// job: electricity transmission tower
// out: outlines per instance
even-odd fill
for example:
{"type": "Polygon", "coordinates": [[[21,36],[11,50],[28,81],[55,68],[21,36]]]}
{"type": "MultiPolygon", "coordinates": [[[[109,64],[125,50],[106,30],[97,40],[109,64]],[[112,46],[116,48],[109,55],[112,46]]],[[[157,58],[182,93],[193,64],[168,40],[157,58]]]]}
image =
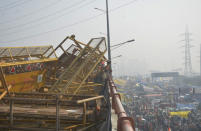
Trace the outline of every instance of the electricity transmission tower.
{"type": "Polygon", "coordinates": [[[192,74],[192,68],[191,59],[191,55],[190,48],[192,47],[190,43],[191,40],[192,42],[192,39],[190,39],[190,35],[191,35],[193,34],[189,33],[188,27],[186,25],[186,30],[184,34],[185,37],[184,42],[185,40],[185,45],[183,46],[185,49],[184,54],[185,52],[185,61],[184,66],[185,64],[184,69],[184,75],[187,76],[191,76],[192,74]]]}

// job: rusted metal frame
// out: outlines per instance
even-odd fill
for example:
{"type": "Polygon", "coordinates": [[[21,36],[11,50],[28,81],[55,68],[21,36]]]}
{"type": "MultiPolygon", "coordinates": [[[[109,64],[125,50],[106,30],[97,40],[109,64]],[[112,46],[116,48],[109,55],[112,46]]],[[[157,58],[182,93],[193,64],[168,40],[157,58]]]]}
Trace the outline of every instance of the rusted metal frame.
{"type": "Polygon", "coordinates": [[[87,109],[86,102],[84,102],[83,105],[83,121],[84,127],[87,121],[87,116],[86,112],[87,114],[87,109]]]}
{"type": "MultiPolygon", "coordinates": [[[[5,88],[6,89],[7,88],[7,84],[5,80],[3,69],[0,65],[0,79],[2,83],[4,89],[5,88]]],[[[8,91],[8,90],[7,89],[7,91],[8,91]]]]}
{"type": "MultiPolygon", "coordinates": [[[[84,55],[83,53],[89,48],[89,46],[93,39],[92,38],[83,50],[82,50],[78,56],[78,58],[77,56],[73,62],[72,62],[68,68],[60,77],[62,79],[60,79],[56,82],[55,83],[53,87],[54,88],[50,88],[53,90],[55,88],[59,91],[62,91],[56,88],[57,83],[58,85],[63,79],[63,75],[64,77],[65,73],[69,72],[69,71],[76,61],[84,55]]],[[[74,74],[71,78],[66,85],[63,90],[65,90],[72,82],[76,77],[78,73],[79,73],[89,60],[89,59],[88,57],[85,61],[80,67],[74,74]]],[[[93,49],[91,53],[91,54],[94,53],[104,39],[103,39],[97,44],[96,48],[93,49]]],[[[82,82],[83,84],[83,81],[82,82]]]]}
{"type": "MultiPolygon", "coordinates": [[[[77,47],[77,46],[73,44],[69,46],[66,50],[67,51],[71,48],[74,46],[77,47]]],[[[69,54],[70,54],[71,53],[69,53],[69,54]]],[[[67,52],[67,53],[68,53],[68,52],[67,52]]]]}
{"type": "Polygon", "coordinates": [[[88,99],[78,100],[77,103],[79,104],[83,103],[83,124],[86,125],[87,119],[87,104],[86,106],[87,102],[89,102],[95,100],[102,99],[105,97],[103,96],[96,96],[98,97],[86,98],[88,99]]]}
{"type": "Polygon", "coordinates": [[[88,77],[96,67],[97,66],[97,62],[98,64],[102,58],[103,55],[104,57],[104,52],[95,64],[91,69],[83,80],[80,84],[78,88],[77,88],[73,94],[74,96],[76,93],[80,88],[88,77]]]}
{"type": "MultiPolygon", "coordinates": [[[[83,82],[84,81],[84,83],[80,83],[77,85],[77,89],[76,90],[81,89],[81,88],[87,88],[88,91],[90,91],[90,87],[94,87],[94,85],[87,85],[87,83],[85,83],[86,82],[86,79],[85,78],[86,78],[86,76],[83,76],[83,78],[80,78],[80,80],[83,82]],[[85,83],[85,85],[83,85],[85,83]],[[83,80],[84,79],[84,80],[83,80]],[[81,85],[81,86],[80,86],[81,85]]],[[[82,70],[82,73],[83,73],[83,70],[82,70]]],[[[84,74],[83,75],[84,75],[84,74]]],[[[79,77],[79,76],[78,76],[79,77]]],[[[88,78],[88,77],[87,77],[88,78]]]]}
{"type": "MultiPolygon", "coordinates": [[[[82,126],[84,125],[82,124],[75,124],[77,125],[67,126],[69,127],[64,127],[64,130],[68,130],[71,129],[70,131],[72,130],[73,131],[72,129],[76,129],[77,127],[82,126]]],[[[86,123],[86,125],[89,125],[91,123],[86,123]]]]}
{"type": "Polygon", "coordinates": [[[22,65],[29,64],[38,63],[42,63],[55,61],[58,59],[56,58],[49,58],[47,59],[41,59],[37,60],[23,61],[18,62],[6,63],[1,64],[0,67],[5,67],[9,66],[22,65]]]}
{"type": "MultiPolygon", "coordinates": [[[[101,55],[102,51],[99,50],[99,47],[98,50],[98,51],[101,55]]],[[[104,57],[106,56],[103,56],[103,60],[108,60],[104,57]]],[[[105,46],[106,47],[105,50],[107,50],[107,47],[105,46]]],[[[103,50],[103,52],[104,52],[104,51],[103,50]]]]}
{"type": "MultiPolygon", "coordinates": [[[[95,65],[94,65],[88,73],[88,75],[87,73],[84,79],[83,79],[79,86],[75,91],[73,94],[77,94],[76,93],[85,81],[95,68],[97,66],[97,62],[98,64],[102,58],[103,55],[104,57],[104,54],[106,51],[100,56],[101,57],[97,60],[99,61],[96,61],[95,65]]],[[[96,48],[93,49],[91,53],[92,56],[93,54],[98,48],[102,42],[103,41],[105,40],[103,39],[97,44],[96,48]]],[[[90,61],[89,57],[82,66],[84,67],[88,61],[90,61]]],[[[90,41],[89,45],[91,43],[90,41]]],[[[81,67],[81,69],[82,69],[82,68],[81,67]]]]}
{"type": "MultiPolygon", "coordinates": [[[[88,58],[79,68],[73,75],[66,85],[63,90],[64,90],[68,87],[70,86],[70,85],[73,81],[83,68],[86,64],[88,59],[90,58],[88,58]]],[[[75,58],[75,59],[68,68],[66,72],[68,72],[71,68],[76,62],[79,58],[81,58],[83,54],[85,51],[86,49],[87,51],[86,46],[79,55],[79,56],[75,58]]]]}
{"type": "MultiPolygon", "coordinates": [[[[29,57],[29,55],[22,55],[20,56],[11,56],[16,59],[22,58],[29,57]]],[[[36,54],[32,55],[32,57],[36,57],[40,58],[41,54],[36,54]]],[[[11,57],[9,57],[5,56],[7,57],[1,57],[1,59],[7,59],[11,57]]],[[[24,47],[23,49],[25,49],[24,47]]]]}
{"type": "Polygon", "coordinates": [[[41,55],[43,56],[50,50],[52,46],[51,46],[41,55]]]}
{"type": "Polygon", "coordinates": [[[103,99],[105,97],[103,96],[98,96],[94,97],[81,100],[78,100],[77,103],[80,104],[86,102],[93,101],[94,100],[103,99]]]}
{"type": "Polygon", "coordinates": [[[20,52],[19,52],[14,56],[19,56],[25,49],[26,48],[22,48],[20,52]]]}
{"type": "Polygon", "coordinates": [[[27,48],[25,47],[29,48],[33,48],[44,47],[49,47],[51,45],[46,45],[42,46],[29,46],[19,47],[0,47],[0,49],[8,49],[9,48],[13,49],[14,48],[14,49],[19,48],[27,48]]]}
{"type": "MultiPolygon", "coordinates": [[[[10,97],[5,97],[1,99],[4,100],[9,100],[10,101],[11,100],[17,102],[21,102],[19,101],[24,102],[26,102],[24,103],[29,102],[34,103],[34,102],[38,103],[37,102],[40,104],[41,103],[48,103],[46,102],[52,103],[56,103],[56,100],[54,99],[47,99],[33,98],[24,98],[10,97]]],[[[71,101],[73,100],[66,100],[58,99],[58,102],[61,103],[69,103],[73,106],[78,106],[79,105],[76,100],[71,101]]]]}
{"type": "MultiPolygon", "coordinates": [[[[55,129],[49,128],[37,128],[23,127],[12,127],[4,126],[0,126],[0,129],[9,129],[13,130],[28,131],[55,131],[55,129]]],[[[79,126],[82,126],[84,124],[76,124],[76,125],[64,128],[65,129],[60,129],[60,131],[64,131],[68,130],[72,131],[70,130],[73,129],[79,126]]],[[[88,125],[90,124],[88,123],[87,123],[88,125]]]]}
{"type": "MultiPolygon", "coordinates": [[[[34,121],[41,120],[45,121],[49,121],[51,120],[50,124],[51,123],[55,125],[54,128],[56,125],[56,113],[52,114],[35,114],[25,113],[21,113],[15,112],[14,115],[16,122],[20,119],[22,122],[24,119],[24,123],[29,122],[30,120],[34,121]]],[[[62,116],[61,114],[60,119],[62,124],[65,123],[67,124],[72,123],[76,124],[81,123],[83,123],[83,120],[80,116],[79,118],[73,117],[74,118],[70,117],[70,118],[67,116],[62,116]]],[[[7,112],[0,112],[1,114],[0,113],[1,118],[3,117],[9,124],[10,122],[10,115],[9,111],[7,112]]],[[[88,120],[88,122],[95,122],[92,120],[88,120]]],[[[81,109],[83,106],[82,104],[82,107],[78,107],[81,109]]],[[[95,107],[90,107],[93,108],[95,107]]]]}
{"type": "Polygon", "coordinates": [[[58,58],[58,56],[57,56],[54,48],[53,47],[52,45],[51,47],[54,52],[55,57],[58,58]]]}
{"type": "Polygon", "coordinates": [[[120,99],[120,95],[117,93],[115,84],[114,83],[112,79],[111,75],[109,75],[109,82],[110,90],[112,98],[113,110],[114,108],[115,112],[118,116],[118,120],[117,124],[118,122],[117,129],[119,131],[133,131],[135,130],[134,125],[134,120],[130,117],[128,117],[124,109],[120,99]]]}
{"type": "MultiPolygon", "coordinates": [[[[74,40],[74,42],[77,46],[79,49],[84,49],[79,45],[84,43],[79,42],[76,40],[74,40]]],[[[87,45],[85,44],[84,44],[85,46],[87,45]]]]}
{"type": "MultiPolygon", "coordinates": [[[[105,60],[106,62],[107,58],[105,56],[103,56],[103,60],[105,60]]],[[[107,45],[105,44],[106,50],[107,50],[107,45]]],[[[100,50],[99,50],[100,53],[100,50]]],[[[105,42],[106,43],[106,42],[105,42]]]]}
{"type": "Polygon", "coordinates": [[[92,40],[91,39],[87,45],[86,45],[84,49],[82,49],[80,53],[75,59],[69,66],[69,68],[71,68],[77,60],[81,58],[82,57],[84,52],[88,50],[89,47],[90,49],[89,44],[90,44],[92,40]]]}
{"type": "MultiPolygon", "coordinates": [[[[55,116],[43,115],[44,114],[36,115],[39,117],[33,116],[30,114],[24,114],[24,116],[19,116],[18,113],[15,113],[14,116],[15,117],[13,126],[17,125],[17,123],[23,124],[23,128],[24,127],[28,126],[29,127],[39,123],[36,122],[38,121],[42,121],[48,124],[49,124],[53,125],[54,127],[51,127],[54,129],[54,131],[55,131],[55,128],[54,124],[55,124],[56,117],[55,116]],[[30,124],[32,125],[29,125],[30,124]]],[[[78,120],[75,116],[73,120],[72,119],[68,119],[67,116],[64,116],[60,118],[61,122],[59,122],[63,125],[68,125],[70,124],[75,125],[82,124],[83,126],[83,118],[78,117],[80,118],[78,120]]],[[[10,114],[8,115],[4,115],[4,119],[1,119],[0,122],[4,122],[9,123],[5,125],[8,125],[10,127],[11,127],[10,124],[10,118],[9,120],[10,114]]],[[[86,122],[85,125],[87,125],[91,123],[94,123],[94,121],[89,119],[87,120],[86,118],[86,122]]],[[[0,130],[2,131],[1,128],[0,126],[0,130]]],[[[60,130],[62,130],[61,128],[60,126],[60,130]]],[[[19,126],[19,124],[18,124],[18,128],[19,126]]],[[[1,123],[0,125],[1,127],[1,123]]]]}
{"type": "MultiPolygon", "coordinates": [[[[84,121],[82,120],[73,120],[75,121],[69,120],[69,121],[65,119],[61,119],[61,123],[64,124],[70,124],[68,123],[79,125],[84,125],[79,123],[82,123],[84,121]]],[[[17,116],[16,114],[15,116],[16,120],[15,118],[15,122],[21,122],[25,123],[34,122],[38,121],[38,119],[34,119],[26,118],[28,119],[22,118],[20,119],[16,117],[17,116]]],[[[44,119],[42,120],[48,123],[55,123],[55,119],[48,119],[46,120],[44,119]]],[[[6,115],[4,120],[4,118],[2,119],[0,119],[0,123],[2,121],[3,122],[8,121],[7,117],[8,118],[6,115]]],[[[89,122],[85,124],[89,124],[93,122],[94,121],[89,121],[89,122]]],[[[1,130],[1,126],[0,128],[1,130]]],[[[68,128],[67,126],[66,128],[68,128]]]]}
{"type": "MultiPolygon", "coordinates": [[[[57,101],[54,99],[48,99],[34,98],[26,98],[12,97],[4,97],[3,100],[7,100],[20,101],[30,101],[43,102],[50,102],[54,103],[57,101]]],[[[71,100],[72,101],[66,100],[65,100],[59,99],[59,102],[74,102],[71,100]]],[[[75,102],[76,104],[76,101],[75,102]]]]}
{"type": "Polygon", "coordinates": [[[80,44],[85,46],[87,45],[77,40],[73,37],[72,36],[68,39],[71,39],[73,42],[74,40],[74,42],[78,47],[78,48],[82,49],[82,46],[81,48],[80,44]]]}
{"type": "MultiPolygon", "coordinates": [[[[41,47],[39,48],[40,52],[42,52],[41,47]]],[[[41,56],[42,57],[43,57],[42,53],[41,56]]]]}
{"type": "MultiPolygon", "coordinates": [[[[12,130],[25,131],[48,131],[46,130],[51,131],[55,131],[55,129],[45,128],[37,128],[23,127],[12,127],[4,126],[0,126],[0,129],[4,129],[12,130]]],[[[8,130],[6,130],[6,131],[7,131],[8,130]]]]}
{"type": "MultiPolygon", "coordinates": [[[[53,50],[56,51],[69,37],[68,36],[53,50]]],[[[52,51],[48,56],[48,57],[52,55],[53,53],[52,51]]]]}
{"type": "Polygon", "coordinates": [[[31,55],[27,47],[25,47],[27,53],[30,59],[31,61],[32,59],[31,55]]]}
{"type": "MultiPolygon", "coordinates": [[[[79,75],[77,75],[77,79],[82,80],[83,78],[83,76],[79,75]]],[[[73,72],[72,71],[72,73],[73,73],[73,72]]],[[[83,73],[83,72],[82,71],[82,73],[83,73]]],[[[72,81],[72,83],[73,83],[73,82],[72,81]]]]}
{"type": "Polygon", "coordinates": [[[81,80],[85,77],[85,73],[84,69],[81,71],[81,75],[83,76],[81,76],[81,80]]]}
{"type": "Polygon", "coordinates": [[[4,97],[3,100],[7,100],[20,101],[32,101],[45,102],[54,102],[55,104],[55,99],[45,99],[31,98],[26,98],[12,97],[4,97]]]}
{"type": "MultiPolygon", "coordinates": [[[[42,55],[42,52],[41,54],[38,58],[42,59],[43,58],[45,57],[42,55]]],[[[39,49],[41,53],[42,51],[41,46],[39,49]]]]}
{"type": "Polygon", "coordinates": [[[60,47],[65,54],[67,54],[65,50],[61,44],[60,47]]]}
{"type": "Polygon", "coordinates": [[[69,36],[67,36],[55,49],[56,51],[68,38],[69,40],[69,36]]]}
{"type": "Polygon", "coordinates": [[[0,53],[0,57],[7,49],[8,51],[8,48],[4,48],[4,50],[0,53]]]}
{"type": "Polygon", "coordinates": [[[88,129],[91,130],[89,129],[105,121],[101,120],[98,120],[100,121],[94,123],[94,122],[88,126],[86,126],[83,128],[78,131],[88,131],[88,129]]]}
{"type": "MultiPolygon", "coordinates": [[[[76,74],[73,78],[74,81],[75,78],[79,78],[82,82],[84,78],[85,79],[86,78],[81,77],[83,76],[76,75],[80,73],[80,72],[83,73],[82,71],[85,69],[83,69],[86,63],[87,62],[83,63],[83,64],[76,73],[76,74]]],[[[69,87],[72,83],[68,85],[64,88],[66,88],[69,87]]],[[[78,89],[80,87],[80,83],[79,82],[78,89]]],[[[85,75],[85,77],[86,77],[86,76],[85,75]]]]}
{"type": "Polygon", "coordinates": [[[59,111],[59,103],[60,105],[59,100],[59,96],[57,94],[56,99],[56,131],[59,131],[60,129],[60,124],[59,111]]]}
{"type": "Polygon", "coordinates": [[[10,90],[12,86],[10,84],[8,87],[8,90],[6,90],[1,94],[0,92],[1,96],[0,94],[0,100],[8,93],[9,93],[10,90]]]}
{"type": "MultiPolygon", "coordinates": [[[[43,52],[41,48],[41,46],[39,49],[41,53],[40,55],[41,56],[37,58],[44,59],[44,54],[46,54],[41,52],[43,52]]],[[[45,52],[49,49],[53,47],[51,45],[45,52]]],[[[33,55],[32,54],[32,56],[33,56],[33,55]]]]}
{"type": "Polygon", "coordinates": [[[13,100],[9,100],[10,108],[10,113],[9,111],[10,114],[10,118],[9,116],[10,122],[10,127],[14,126],[13,125],[13,100]]]}
{"type": "Polygon", "coordinates": [[[6,89],[9,94],[8,86],[6,82],[3,70],[3,69],[0,65],[0,79],[2,83],[4,89],[5,88],[6,89]]]}
{"type": "Polygon", "coordinates": [[[10,55],[10,58],[13,60],[12,54],[10,49],[9,47],[8,51],[10,55]]]}
{"type": "MultiPolygon", "coordinates": [[[[37,95],[48,96],[54,96],[58,95],[66,97],[73,96],[72,94],[67,94],[59,93],[55,94],[57,93],[15,93],[16,97],[18,95],[30,95],[28,96],[32,95],[37,96],[37,95]]],[[[76,97],[94,97],[94,95],[73,95],[76,97]]]]}
{"type": "MultiPolygon", "coordinates": [[[[22,105],[35,105],[39,107],[44,107],[45,105],[45,108],[47,104],[49,105],[46,107],[53,107],[57,106],[55,104],[55,102],[50,103],[37,101],[38,102],[34,101],[15,101],[14,100],[15,104],[22,105]]],[[[84,105],[78,104],[75,102],[67,102],[69,103],[62,101],[58,102],[60,103],[60,107],[68,108],[69,106],[70,108],[73,107],[80,108],[80,110],[83,106],[84,105]]],[[[96,107],[95,103],[93,103],[88,106],[88,107],[92,108],[96,107]]],[[[5,100],[4,103],[8,104],[5,100]]],[[[106,107],[104,106],[103,106],[104,108],[106,107]]],[[[1,113],[1,110],[0,112],[1,113]]],[[[0,115],[1,117],[1,114],[0,115]]]]}
{"type": "Polygon", "coordinates": [[[52,54],[47,56],[48,59],[54,53],[55,57],[58,58],[53,47],[53,46],[50,46],[43,54],[41,54],[41,56],[42,58],[46,58],[44,56],[49,50],[52,49],[52,52],[51,52],[52,54]],[[53,53],[52,52],[53,52],[53,53]]]}
{"type": "Polygon", "coordinates": [[[80,53],[72,62],[67,69],[68,70],[65,70],[63,74],[60,75],[59,80],[55,82],[55,83],[50,90],[50,91],[54,91],[52,90],[57,89],[57,91],[60,91],[57,87],[56,85],[60,83],[62,81],[63,81],[64,78],[63,78],[65,74],[65,73],[69,72],[72,67],[75,63],[76,61],[82,57],[82,52],[83,54],[86,50],[86,46],[80,53]]]}
{"type": "MultiPolygon", "coordinates": [[[[34,122],[39,120],[49,123],[55,124],[56,120],[56,114],[57,113],[48,115],[44,114],[41,114],[35,115],[28,113],[28,114],[26,113],[22,114],[21,112],[21,114],[17,112],[15,112],[14,114],[15,120],[14,118],[14,123],[16,122],[20,122],[27,123],[34,122]]],[[[77,119],[73,118],[75,119],[67,118],[66,116],[62,116],[64,117],[61,117],[61,123],[63,124],[67,124],[71,123],[76,124],[82,123],[82,119],[77,119]]],[[[5,112],[0,112],[1,114],[0,113],[1,120],[0,118],[0,123],[3,122],[10,122],[10,118],[9,120],[10,115],[9,111],[5,112]]],[[[92,120],[88,121],[91,122],[92,122],[92,120]]],[[[37,124],[36,122],[35,124],[37,124]]],[[[1,127],[0,129],[1,131],[1,127]]]]}

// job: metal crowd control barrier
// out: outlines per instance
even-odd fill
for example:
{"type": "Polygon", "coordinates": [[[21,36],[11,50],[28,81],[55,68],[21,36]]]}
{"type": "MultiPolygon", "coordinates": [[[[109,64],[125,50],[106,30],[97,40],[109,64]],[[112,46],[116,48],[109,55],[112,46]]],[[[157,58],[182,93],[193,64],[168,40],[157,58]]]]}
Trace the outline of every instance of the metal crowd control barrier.
{"type": "Polygon", "coordinates": [[[134,120],[130,117],[128,117],[121,102],[121,98],[119,93],[117,92],[116,87],[113,81],[111,76],[109,76],[109,80],[110,94],[112,98],[112,108],[116,111],[114,112],[118,115],[117,128],[118,131],[135,131],[134,124],[134,120]]]}

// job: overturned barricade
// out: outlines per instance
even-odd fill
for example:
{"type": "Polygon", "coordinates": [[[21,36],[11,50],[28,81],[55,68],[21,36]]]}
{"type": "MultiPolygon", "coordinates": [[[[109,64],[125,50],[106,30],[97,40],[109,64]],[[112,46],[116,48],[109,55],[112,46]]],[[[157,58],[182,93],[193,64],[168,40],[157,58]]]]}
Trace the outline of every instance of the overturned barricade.
{"type": "Polygon", "coordinates": [[[106,61],[104,55],[107,49],[106,48],[105,38],[92,38],[87,44],[77,41],[73,35],[65,38],[55,49],[51,46],[23,47],[0,47],[0,98],[0,128],[6,130],[86,130],[90,129],[95,130],[106,128],[108,129],[110,123],[107,115],[110,114],[110,108],[107,87],[106,89],[107,84],[105,81],[105,66],[102,62],[106,61]]]}

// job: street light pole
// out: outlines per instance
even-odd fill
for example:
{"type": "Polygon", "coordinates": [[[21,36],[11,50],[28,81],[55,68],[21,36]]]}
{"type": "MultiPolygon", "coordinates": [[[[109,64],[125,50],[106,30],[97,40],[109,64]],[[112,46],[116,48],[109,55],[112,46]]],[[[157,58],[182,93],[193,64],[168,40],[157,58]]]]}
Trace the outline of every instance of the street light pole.
{"type": "Polygon", "coordinates": [[[109,23],[109,18],[108,5],[108,0],[106,0],[106,13],[107,27],[107,36],[108,50],[108,59],[110,62],[110,66],[109,64],[110,68],[111,71],[112,68],[111,63],[112,65],[111,59],[111,55],[110,42],[110,36],[109,23]]]}

